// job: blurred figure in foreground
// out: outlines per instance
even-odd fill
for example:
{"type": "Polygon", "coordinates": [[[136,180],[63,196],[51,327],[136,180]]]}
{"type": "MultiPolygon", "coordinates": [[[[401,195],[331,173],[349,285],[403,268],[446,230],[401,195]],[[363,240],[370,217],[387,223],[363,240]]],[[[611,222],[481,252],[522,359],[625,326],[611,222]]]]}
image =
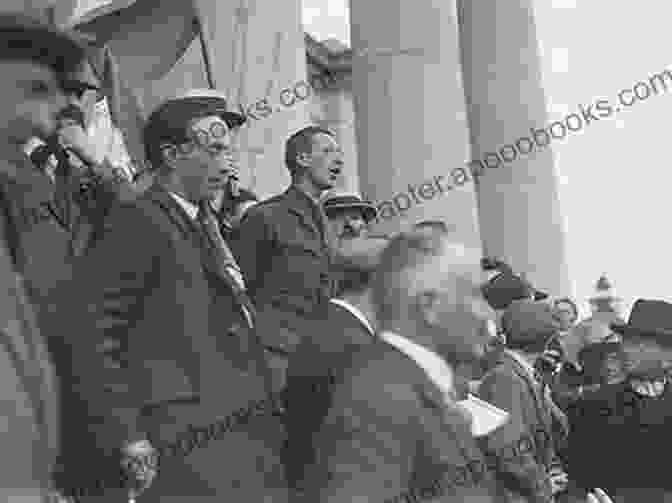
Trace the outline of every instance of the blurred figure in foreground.
{"type": "MultiPolygon", "coordinates": [[[[29,153],[33,163],[50,177],[54,185],[54,212],[62,226],[71,234],[71,255],[80,257],[100,232],[103,222],[111,207],[119,201],[133,199],[136,194],[130,180],[126,179],[121,168],[114,167],[101,151],[99,134],[93,128],[98,108],[106,104],[106,97],[102,81],[101,69],[94,64],[92,42],[80,35],[83,44],[87,45],[87,57],[65,75],[63,82],[66,104],[59,111],[56,131],[29,153]]],[[[27,147],[37,144],[33,139],[27,147]]]]}
{"type": "Polygon", "coordinates": [[[378,501],[407,501],[424,498],[442,502],[495,501],[494,481],[472,434],[471,415],[458,405],[453,382],[455,365],[481,356],[483,342],[479,328],[491,313],[481,296],[479,253],[452,241],[445,233],[416,230],[393,238],[382,254],[372,285],[372,295],[382,341],[368,346],[358,352],[349,368],[334,384],[331,403],[319,430],[313,435],[316,463],[306,475],[305,501],[339,503],[378,501]]]}
{"type": "Polygon", "coordinates": [[[38,302],[51,277],[41,278],[42,274],[50,273],[49,266],[59,267],[58,242],[54,237],[64,236],[47,210],[53,199],[48,178],[34,168],[22,148],[31,137],[47,138],[55,129],[58,110],[65,104],[61,80],[84,56],[83,49],[72,37],[25,15],[2,13],[0,17],[0,195],[0,384],[2,428],[0,432],[0,500],[36,503],[46,503],[53,488],[52,475],[60,442],[58,413],[61,402],[51,357],[46,348],[46,330],[40,333],[30,300],[38,302]],[[56,254],[54,261],[49,261],[45,254],[56,254]]]}

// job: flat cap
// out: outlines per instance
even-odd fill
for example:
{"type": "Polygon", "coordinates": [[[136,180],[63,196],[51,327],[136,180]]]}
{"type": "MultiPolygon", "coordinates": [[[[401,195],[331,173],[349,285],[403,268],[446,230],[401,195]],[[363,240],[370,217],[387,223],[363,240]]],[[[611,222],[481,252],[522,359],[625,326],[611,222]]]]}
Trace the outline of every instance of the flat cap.
{"type": "Polygon", "coordinates": [[[231,128],[239,127],[246,122],[246,118],[240,114],[229,110],[226,98],[223,94],[213,90],[195,89],[165,101],[156,108],[150,115],[143,130],[143,136],[147,157],[150,161],[156,159],[162,143],[185,139],[185,125],[191,120],[214,115],[220,117],[231,128]]]}

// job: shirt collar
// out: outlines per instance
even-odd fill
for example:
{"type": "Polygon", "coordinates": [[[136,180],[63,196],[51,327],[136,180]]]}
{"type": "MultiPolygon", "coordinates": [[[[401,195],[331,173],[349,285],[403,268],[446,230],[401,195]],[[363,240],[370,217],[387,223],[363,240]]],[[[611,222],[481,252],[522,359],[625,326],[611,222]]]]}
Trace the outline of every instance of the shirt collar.
{"type": "Polygon", "coordinates": [[[186,212],[190,219],[196,220],[199,211],[198,206],[188,201],[183,197],[173,192],[169,192],[172,198],[179,204],[182,209],[186,212]]]}
{"type": "Polygon", "coordinates": [[[347,310],[361,322],[369,331],[371,335],[375,335],[375,331],[372,325],[360,309],[343,299],[337,298],[331,298],[330,302],[339,306],[347,310]]]}
{"type": "Polygon", "coordinates": [[[388,331],[383,331],[380,335],[381,338],[405,354],[410,358],[415,361],[418,366],[422,368],[430,381],[440,389],[447,401],[454,401],[455,391],[454,386],[453,371],[445,360],[433,351],[426,348],[414,342],[407,338],[388,331]]]}

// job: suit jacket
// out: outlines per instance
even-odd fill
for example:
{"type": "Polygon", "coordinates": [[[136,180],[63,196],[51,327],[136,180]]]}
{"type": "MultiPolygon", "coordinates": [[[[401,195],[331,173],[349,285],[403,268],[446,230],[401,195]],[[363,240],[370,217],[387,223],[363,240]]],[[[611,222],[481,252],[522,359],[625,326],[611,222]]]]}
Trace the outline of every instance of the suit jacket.
{"type": "Polygon", "coordinates": [[[552,439],[551,415],[543,399],[540,385],[531,380],[526,370],[506,352],[502,352],[493,367],[484,377],[479,387],[479,394],[481,398],[510,413],[510,421],[483,440],[482,445],[485,452],[497,459],[498,478],[506,488],[533,501],[551,501],[550,487],[547,478],[547,470],[556,459],[552,439]],[[532,448],[529,447],[529,441],[533,442],[532,448]],[[520,439],[528,439],[527,444],[520,439]]]}
{"type": "Polygon", "coordinates": [[[55,377],[46,346],[37,327],[33,311],[27,300],[5,245],[6,222],[0,218],[0,396],[0,414],[3,424],[0,434],[0,454],[2,458],[2,469],[0,473],[0,501],[13,501],[17,499],[32,503],[46,503],[46,491],[51,485],[51,472],[56,456],[58,444],[57,427],[57,401],[55,377]]]}
{"type": "MultiPolygon", "coordinates": [[[[636,489],[655,488],[672,492],[672,485],[666,465],[662,460],[669,450],[667,442],[672,428],[672,388],[669,381],[661,397],[641,396],[633,391],[628,381],[620,383],[603,385],[598,390],[584,394],[569,410],[571,441],[569,445],[569,473],[579,486],[586,488],[601,487],[611,495],[620,493],[620,489],[636,489]]],[[[651,501],[643,499],[633,499],[633,501],[651,501]]]]}
{"type": "Polygon", "coordinates": [[[445,404],[443,394],[414,361],[385,342],[364,347],[355,357],[352,365],[334,387],[331,405],[314,439],[316,463],[308,469],[306,476],[305,501],[328,502],[393,502],[426,500],[446,502],[495,502],[494,482],[483,457],[470,432],[469,425],[456,409],[445,404]]]}
{"type": "MultiPolygon", "coordinates": [[[[184,211],[166,191],[155,186],[133,202],[113,208],[102,234],[79,264],[74,285],[78,298],[86,308],[80,317],[83,321],[71,335],[73,346],[86,337],[112,349],[106,352],[108,364],[104,370],[106,392],[98,391],[98,396],[86,395],[86,407],[104,411],[111,403],[125,428],[107,427],[106,420],[95,432],[95,442],[107,448],[119,447],[123,441],[141,438],[145,432],[158,448],[170,446],[197,427],[208,427],[224,420],[236,411],[248,409],[269,398],[269,378],[261,347],[256,340],[241,309],[241,300],[218,273],[213,257],[203,245],[202,236],[184,211]]],[[[161,474],[150,490],[143,494],[143,501],[160,501],[167,496],[208,497],[218,501],[252,494],[261,499],[283,485],[279,456],[282,439],[282,423],[269,409],[263,417],[255,417],[236,431],[192,449],[171,452],[161,458],[161,474]]]]}
{"type": "Polygon", "coordinates": [[[318,207],[309,197],[293,185],[284,193],[257,204],[246,212],[232,242],[232,249],[240,265],[250,293],[259,310],[262,337],[267,347],[290,353],[298,343],[298,333],[305,330],[301,325],[305,317],[316,317],[336,291],[332,274],[333,252],[329,244],[328,234],[329,230],[320,216],[318,207]]]}
{"type": "Polygon", "coordinates": [[[299,486],[302,478],[304,467],[314,462],[313,442],[312,438],[319,428],[331,405],[333,384],[339,380],[351,361],[353,354],[363,347],[376,343],[381,343],[365,324],[345,308],[337,304],[329,303],[326,318],[315,323],[315,329],[308,334],[303,335],[295,352],[289,357],[289,368],[287,381],[285,422],[287,431],[287,445],[285,463],[287,475],[292,485],[299,486]]]}
{"type": "Polygon", "coordinates": [[[5,157],[6,161],[0,165],[0,197],[8,227],[7,244],[16,264],[17,270],[25,280],[25,286],[30,300],[40,314],[54,289],[64,280],[69,279],[71,274],[70,260],[70,232],[65,222],[61,220],[54,202],[54,187],[47,175],[37,170],[25,154],[17,150],[10,150],[5,157]]]}

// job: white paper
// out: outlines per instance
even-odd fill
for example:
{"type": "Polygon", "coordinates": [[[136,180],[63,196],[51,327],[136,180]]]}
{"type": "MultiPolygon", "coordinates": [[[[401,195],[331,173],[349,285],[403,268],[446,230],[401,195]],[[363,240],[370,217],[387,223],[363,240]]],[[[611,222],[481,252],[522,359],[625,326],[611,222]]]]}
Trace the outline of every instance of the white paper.
{"type": "Polygon", "coordinates": [[[471,428],[473,436],[478,437],[487,435],[504,424],[509,420],[509,413],[479,398],[472,394],[469,394],[467,399],[456,402],[461,406],[465,408],[471,415],[473,419],[471,428]]]}

